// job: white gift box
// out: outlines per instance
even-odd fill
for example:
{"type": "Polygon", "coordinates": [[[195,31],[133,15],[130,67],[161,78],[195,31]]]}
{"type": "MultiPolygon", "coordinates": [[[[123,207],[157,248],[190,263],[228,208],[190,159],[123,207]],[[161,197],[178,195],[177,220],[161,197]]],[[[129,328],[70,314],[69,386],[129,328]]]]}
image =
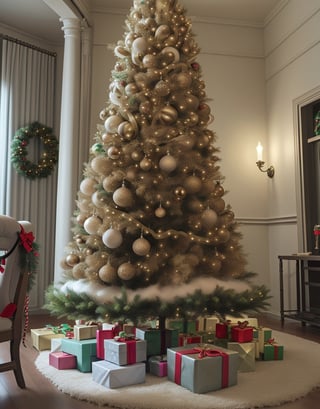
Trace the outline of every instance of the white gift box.
{"type": "Polygon", "coordinates": [[[119,366],[113,363],[107,361],[101,360],[103,361],[97,361],[92,363],[92,377],[93,381],[101,385],[111,389],[137,384],[145,382],[146,367],[145,363],[138,363],[126,366],[119,366]]]}
{"type": "Polygon", "coordinates": [[[52,338],[51,341],[51,351],[49,352],[58,352],[62,351],[61,347],[62,339],[63,338],[52,338]]]}

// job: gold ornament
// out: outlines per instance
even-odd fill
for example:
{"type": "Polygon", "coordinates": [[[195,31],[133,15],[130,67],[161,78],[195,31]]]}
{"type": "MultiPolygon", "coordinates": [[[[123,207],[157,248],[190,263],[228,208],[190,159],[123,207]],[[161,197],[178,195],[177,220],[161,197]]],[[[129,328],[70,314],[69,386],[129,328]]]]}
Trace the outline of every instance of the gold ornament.
{"type": "Polygon", "coordinates": [[[166,210],[160,205],[155,211],[155,216],[159,218],[161,218],[165,217],[166,213],[166,210]]]}
{"type": "Polygon", "coordinates": [[[128,188],[123,185],[121,187],[116,190],[115,191],[113,194],[113,200],[115,204],[121,207],[125,207],[124,208],[132,206],[133,202],[133,197],[131,192],[128,188]]]}
{"type": "Polygon", "coordinates": [[[121,279],[126,281],[131,279],[135,276],[136,272],[135,267],[129,262],[128,262],[121,264],[118,268],[117,273],[120,278],[121,279]]]}
{"type": "Polygon", "coordinates": [[[165,124],[169,125],[175,123],[178,117],[178,115],[177,111],[173,106],[169,105],[168,105],[160,109],[159,116],[159,117],[162,123],[165,124]]]}
{"type": "Polygon", "coordinates": [[[84,194],[88,196],[90,196],[95,192],[97,183],[98,183],[95,179],[91,178],[86,178],[82,180],[80,184],[80,191],[84,194]]]}
{"type": "Polygon", "coordinates": [[[176,160],[173,156],[168,153],[160,159],[159,164],[160,169],[161,169],[166,172],[169,173],[173,172],[175,170],[177,166],[177,162],[176,160]]]}
{"type": "Polygon", "coordinates": [[[188,194],[194,194],[200,191],[202,186],[202,182],[200,178],[194,175],[191,175],[186,178],[183,184],[188,194]]]}
{"type": "Polygon", "coordinates": [[[111,284],[115,282],[117,278],[117,272],[115,268],[109,263],[106,264],[100,268],[98,274],[100,279],[104,282],[108,284],[111,284]]]}
{"type": "Polygon", "coordinates": [[[102,224],[102,220],[98,217],[94,215],[90,217],[86,219],[86,220],[84,223],[84,228],[88,234],[97,234],[98,231],[102,224]]]}
{"type": "Polygon", "coordinates": [[[108,149],[107,153],[109,158],[114,160],[118,159],[120,155],[120,151],[119,148],[115,147],[116,146],[112,146],[108,149]]]}
{"type": "Polygon", "coordinates": [[[182,199],[186,197],[187,193],[184,187],[180,186],[177,186],[174,190],[174,194],[175,194],[178,200],[182,199]]]}
{"type": "Polygon", "coordinates": [[[214,226],[215,226],[218,220],[218,216],[216,212],[213,210],[209,208],[205,210],[204,210],[201,216],[201,218],[203,225],[204,228],[209,229],[214,226]]]}
{"type": "Polygon", "coordinates": [[[104,124],[106,131],[110,133],[114,133],[117,132],[118,127],[123,120],[123,118],[117,115],[110,115],[106,120],[104,124]]]}
{"type": "Polygon", "coordinates": [[[150,158],[144,157],[140,162],[140,168],[145,171],[149,171],[150,170],[152,166],[152,162],[150,158]]]}
{"type": "Polygon", "coordinates": [[[134,253],[140,256],[144,256],[148,254],[150,251],[151,246],[148,240],[147,241],[144,237],[140,237],[133,242],[132,247],[134,253]]]}
{"type": "Polygon", "coordinates": [[[80,259],[78,255],[74,254],[69,254],[66,258],[66,263],[70,266],[72,267],[78,263],[79,263],[80,259]]]}

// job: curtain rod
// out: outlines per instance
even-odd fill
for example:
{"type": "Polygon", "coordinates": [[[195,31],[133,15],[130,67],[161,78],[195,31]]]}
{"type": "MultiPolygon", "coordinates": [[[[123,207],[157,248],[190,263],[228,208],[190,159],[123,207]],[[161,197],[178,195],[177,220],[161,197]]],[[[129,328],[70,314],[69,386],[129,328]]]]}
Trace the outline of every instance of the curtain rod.
{"type": "Polygon", "coordinates": [[[32,49],[42,53],[46,54],[50,56],[56,57],[57,55],[57,53],[55,52],[51,52],[49,51],[33,45],[23,41],[16,38],[11,37],[7,35],[3,34],[0,33],[0,39],[4,39],[9,41],[14,42],[18,44],[32,49]]]}

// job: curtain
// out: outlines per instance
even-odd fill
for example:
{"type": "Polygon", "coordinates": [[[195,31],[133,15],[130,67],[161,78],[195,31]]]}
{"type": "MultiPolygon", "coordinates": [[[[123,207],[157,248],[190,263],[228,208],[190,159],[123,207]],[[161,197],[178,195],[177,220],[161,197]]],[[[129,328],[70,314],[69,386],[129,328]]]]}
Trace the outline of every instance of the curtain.
{"type": "MultiPolygon", "coordinates": [[[[55,98],[55,55],[18,41],[3,37],[2,42],[0,81],[0,140],[1,144],[0,155],[0,214],[5,214],[20,220],[27,220],[33,223],[36,240],[40,247],[39,270],[31,295],[30,309],[39,309],[43,304],[45,290],[53,278],[54,266],[54,244],[57,174],[57,168],[50,175],[44,178],[28,179],[23,175],[19,175],[13,167],[10,158],[11,142],[17,130],[36,121],[48,127],[53,128],[55,98]]],[[[37,163],[39,159],[39,143],[31,137],[28,147],[28,160],[37,163]]],[[[55,129],[52,133],[58,138],[55,129]]]]}

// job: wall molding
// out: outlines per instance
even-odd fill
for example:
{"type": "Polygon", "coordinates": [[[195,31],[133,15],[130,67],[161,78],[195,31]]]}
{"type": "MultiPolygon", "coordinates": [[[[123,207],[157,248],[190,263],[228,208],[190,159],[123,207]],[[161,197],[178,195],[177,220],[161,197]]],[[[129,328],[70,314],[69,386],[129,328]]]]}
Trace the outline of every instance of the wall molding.
{"type": "Polygon", "coordinates": [[[284,216],[265,218],[243,217],[238,217],[236,218],[236,222],[243,225],[264,225],[269,226],[274,225],[295,224],[297,224],[297,216],[295,215],[287,215],[289,216],[284,216]]]}

